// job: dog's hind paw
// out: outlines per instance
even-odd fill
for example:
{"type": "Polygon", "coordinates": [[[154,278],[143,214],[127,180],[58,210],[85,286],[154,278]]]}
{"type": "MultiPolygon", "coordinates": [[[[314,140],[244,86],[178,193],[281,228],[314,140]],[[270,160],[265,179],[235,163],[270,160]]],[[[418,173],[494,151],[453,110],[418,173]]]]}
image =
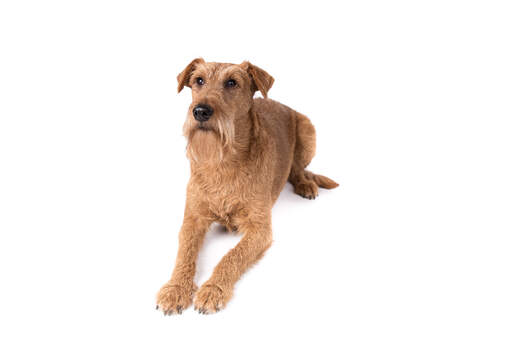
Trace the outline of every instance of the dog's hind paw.
{"type": "Polygon", "coordinates": [[[318,186],[315,182],[311,181],[306,181],[308,182],[302,182],[294,185],[294,189],[295,193],[303,197],[312,200],[310,199],[315,199],[318,195],[318,186]]]}
{"type": "Polygon", "coordinates": [[[183,309],[185,309],[192,304],[192,300],[193,294],[195,290],[195,284],[187,288],[182,286],[166,283],[160,290],[157,296],[157,303],[156,310],[160,309],[165,314],[163,315],[181,314],[183,309]]]}
{"type": "Polygon", "coordinates": [[[194,300],[194,309],[202,314],[209,314],[217,312],[221,309],[225,307],[230,295],[229,296],[225,295],[221,288],[215,285],[205,284],[199,290],[196,294],[194,300]]]}

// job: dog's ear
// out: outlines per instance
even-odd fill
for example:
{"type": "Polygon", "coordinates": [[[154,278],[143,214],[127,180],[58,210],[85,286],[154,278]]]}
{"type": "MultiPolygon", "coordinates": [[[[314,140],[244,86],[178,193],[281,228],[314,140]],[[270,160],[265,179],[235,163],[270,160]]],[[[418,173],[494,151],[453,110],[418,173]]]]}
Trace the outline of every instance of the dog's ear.
{"type": "Polygon", "coordinates": [[[197,58],[190,62],[184,70],[177,76],[178,84],[178,93],[186,86],[190,87],[190,76],[193,71],[194,71],[198,64],[204,63],[204,60],[201,58],[197,58]]]}
{"type": "Polygon", "coordinates": [[[252,80],[252,90],[255,91],[259,90],[263,97],[267,99],[267,93],[273,85],[274,79],[272,76],[262,69],[254,65],[247,61],[244,61],[240,66],[249,74],[252,80]]]}

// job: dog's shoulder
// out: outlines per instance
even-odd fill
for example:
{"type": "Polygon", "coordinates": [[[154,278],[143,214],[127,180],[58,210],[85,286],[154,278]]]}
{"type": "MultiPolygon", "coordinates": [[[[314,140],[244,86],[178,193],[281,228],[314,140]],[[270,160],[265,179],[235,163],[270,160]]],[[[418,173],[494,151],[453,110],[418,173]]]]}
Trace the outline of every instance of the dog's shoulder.
{"type": "Polygon", "coordinates": [[[254,101],[253,109],[258,117],[260,118],[261,124],[268,133],[275,138],[280,139],[284,138],[287,136],[291,138],[294,133],[297,114],[293,109],[279,102],[270,99],[256,98],[254,101]]]}
{"type": "Polygon", "coordinates": [[[277,134],[282,134],[284,129],[294,127],[294,123],[296,118],[296,112],[289,107],[277,101],[271,99],[257,98],[254,101],[253,109],[258,117],[260,117],[262,124],[272,135],[277,134]]]}

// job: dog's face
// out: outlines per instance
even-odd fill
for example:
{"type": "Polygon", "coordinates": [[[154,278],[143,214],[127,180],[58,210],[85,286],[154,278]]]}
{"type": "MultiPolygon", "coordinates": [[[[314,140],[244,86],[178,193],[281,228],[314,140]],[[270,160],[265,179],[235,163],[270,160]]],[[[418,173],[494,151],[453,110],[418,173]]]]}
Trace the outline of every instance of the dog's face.
{"type": "Polygon", "coordinates": [[[263,70],[247,62],[236,64],[206,62],[199,58],[192,61],[178,76],[178,93],[186,86],[192,88],[192,100],[184,126],[184,134],[187,138],[189,143],[189,156],[194,157],[200,147],[203,153],[212,153],[218,146],[222,149],[227,148],[234,143],[236,126],[240,120],[248,119],[247,114],[252,106],[254,93],[259,90],[265,98],[273,82],[273,78],[263,70]]]}

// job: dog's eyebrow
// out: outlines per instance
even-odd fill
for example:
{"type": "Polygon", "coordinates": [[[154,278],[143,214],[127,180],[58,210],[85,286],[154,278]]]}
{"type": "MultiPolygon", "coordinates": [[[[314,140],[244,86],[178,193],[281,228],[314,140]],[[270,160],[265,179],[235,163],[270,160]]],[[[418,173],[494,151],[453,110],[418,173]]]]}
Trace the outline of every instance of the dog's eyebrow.
{"type": "Polygon", "coordinates": [[[220,75],[220,78],[224,78],[228,75],[231,76],[235,76],[235,75],[243,79],[243,74],[245,73],[235,66],[231,66],[223,70],[220,75]]]}
{"type": "Polygon", "coordinates": [[[204,65],[199,65],[192,73],[190,78],[199,76],[203,77],[212,78],[213,74],[212,70],[206,66],[204,65]]]}
{"type": "Polygon", "coordinates": [[[208,73],[204,70],[200,68],[199,68],[195,70],[191,73],[191,78],[199,76],[207,75],[208,73]]]}

